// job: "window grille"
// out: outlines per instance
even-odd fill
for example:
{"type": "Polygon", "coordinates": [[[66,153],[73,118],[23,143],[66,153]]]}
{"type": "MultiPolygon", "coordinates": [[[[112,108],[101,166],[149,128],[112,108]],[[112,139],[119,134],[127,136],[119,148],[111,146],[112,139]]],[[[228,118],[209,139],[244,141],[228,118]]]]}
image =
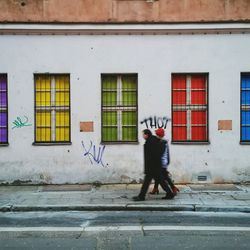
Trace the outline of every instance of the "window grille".
{"type": "Polygon", "coordinates": [[[7,74],[0,74],[0,144],[7,144],[8,142],[8,107],[7,88],[7,74]]]}
{"type": "Polygon", "coordinates": [[[250,142],[250,74],[242,74],[241,77],[241,141],[244,142],[250,142]]]}
{"type": "Polygon", "coordinates": [[[137,142],[137,119],[138,114],[137,109],[137,75],[135,74],[111,75],[109,74],[102,74],[102,142],[137,142]]]}
{"type": "Polygon", "coordinates": [[[172,74],[172,142],[208,142],[208,92],[207,74],[172,74]]]}
{"type": "Polygon", "coordinates": [[[70,142],[70,76],[67,74],[35,74],[35,143],[57,143],[70,142]]]}

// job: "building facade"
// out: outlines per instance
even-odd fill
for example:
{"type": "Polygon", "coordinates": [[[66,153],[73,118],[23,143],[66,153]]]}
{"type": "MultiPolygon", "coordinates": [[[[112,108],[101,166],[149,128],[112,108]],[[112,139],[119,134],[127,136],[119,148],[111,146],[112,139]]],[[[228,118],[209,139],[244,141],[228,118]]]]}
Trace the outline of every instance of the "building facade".
{"type": "Polygon", "coordinates": [[[250,66],[249,62],[250,48],[250,1],[213,1],[212,7],[205,0],[195,1],[146,1],[142,0],[132,1],[91,1],[83,0],[67,2],[54,0],[34,1],[1,1],[0,6],[5,9],[0,18],[0,183],[12,183],[18,180],[25,183],[90,183],[98,181],[104,183],[123,183],[138,182],[143,176],[143,140],[140,132],[146,128],[153,130],[160,127],[166,128],[166,137],[169,141],[171,158],[170,168],[176,183],[188,183],[211,182],[215,183],[236,182],[248,182],[250,178],[250,66]]]}

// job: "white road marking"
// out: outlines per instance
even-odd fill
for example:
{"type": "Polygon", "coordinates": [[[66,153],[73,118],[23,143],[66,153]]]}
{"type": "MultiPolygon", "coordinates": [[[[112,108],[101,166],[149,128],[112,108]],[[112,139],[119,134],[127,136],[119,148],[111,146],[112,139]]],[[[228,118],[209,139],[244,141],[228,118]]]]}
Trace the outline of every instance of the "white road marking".
{"type": "Polygon", "coordinates": [[[144,231],[158,230],[162,230],[162,231],[166,230],[183,231],[250,231],[250,227],[240,227],[234,226],[236,227],[222,226],[145,226],[143,227],[144,231]]]}
{"type": "Polygon", "coordinates": [[[3,232],[93,232],[114,231],[155,231],[210,231],[239,231],[250,232],[250,227],[243,227],[215,226],[179,226],[164,225],[160,226],[98,226],[76,227],[0,227],[0,233],[3,232]]]}
{"type": "Polygon", "coordinates": [[[0,232],[59,232],[82,232],[84,228],[82,227],[0,227],[0,232]]]}
{"type": "Polygon", "coordinates": [[[141,231],[143,227],[141,226],[91,226],[87,227],[86,228],[85,226],[84,231],[88,232],[103,231],[141,231]]]}

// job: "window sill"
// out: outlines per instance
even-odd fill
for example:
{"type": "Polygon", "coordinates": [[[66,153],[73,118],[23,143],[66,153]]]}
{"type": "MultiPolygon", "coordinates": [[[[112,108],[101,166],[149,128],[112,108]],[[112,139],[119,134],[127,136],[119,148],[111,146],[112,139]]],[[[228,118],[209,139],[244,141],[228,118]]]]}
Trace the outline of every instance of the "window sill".
{"type": "Polygon", "coordinates": [[[61,146],[68,145],[72,145],[72,142],[65,142],[51,143],[43,143],[33,142],[32,145],[35,146],[61,146]]]}
{"type": "Polygon", "coordinates": [[[4,144],[0,144],[0,147],[4,147],[9,146],[9,143],[2,143],[4,144]]]}
{"type": "Polygon", "coordinates": [[[209,145],[210,143],[210,141],[206,142],[190,142],[192,141],[183,142],[185,141],[181,142],[173,142],[172,140],[171,144],[184,145],[209,145]]]}
{"type": "Polygon", "coordinates": [[[104,145],[139,145],[139,142],[102,142],[99,144],[104,145]]]}
{"type": "Polygon", "coordinates": [[[240,145],[250,145],[250,141],[246,142],[240,141],[240,145]]]}

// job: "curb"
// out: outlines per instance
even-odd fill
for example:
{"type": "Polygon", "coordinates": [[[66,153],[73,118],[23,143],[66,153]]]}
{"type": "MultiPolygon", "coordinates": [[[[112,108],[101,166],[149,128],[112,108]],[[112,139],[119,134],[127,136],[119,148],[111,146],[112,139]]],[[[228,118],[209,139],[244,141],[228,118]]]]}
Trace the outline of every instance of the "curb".
{"type": "Polygon", "coordinates": [[[131,204],[127,205],[127,210],[134,211],[192,211],[194,212],[195,210],[193,205],[153,205],[135,204],[131,204]]]}
{"type": "Polygon", "coordinates": [[[216,206],[197,205],[196,205],[195,207],[195,211],[200,212],[237,212],[250,213],[250,207],[248,206],[216,206]]]}
{"type": "Polygon", "coordinates": [[[64,211],[195,211],[195,210],[193,205],[180,205],[182,206],[174,205],[155,205],[131,204],[127,205],[127,204],[122,205],[118,204],[110,205],[99,204],[96,204],[92,205],[78,205],[74,206],[62,205],[55,205],[35,206],[15,205],[11,206],[9,205],[0,207],[0,212],[28,212],[32,211],[36,212],[41,211],[49,211],[54,212],[59,211],[57,212],[64,211]]]}
{"type": "Polygon", "coordinates": [[[12,206],[10,205],[4,205],[0,207],[0,212],[11,212],[12,206]]]}
{"type": "Polygon", "coordinates": [[[0,212],[44,212],[48,211],[52,212],[69,211],[161,211],[178,212],[182,211],[199,212],[235,212],[250,213],[250,206],[220,206],[192,205],[161,205],[129,204],[114,204],[114,205],[96,204],[92,205],[88,204],[86,205],[71,205],[73,206],[65,205],[53,205],[35,206],[13,205],[5,205],[0,207],[0,212]]]}

